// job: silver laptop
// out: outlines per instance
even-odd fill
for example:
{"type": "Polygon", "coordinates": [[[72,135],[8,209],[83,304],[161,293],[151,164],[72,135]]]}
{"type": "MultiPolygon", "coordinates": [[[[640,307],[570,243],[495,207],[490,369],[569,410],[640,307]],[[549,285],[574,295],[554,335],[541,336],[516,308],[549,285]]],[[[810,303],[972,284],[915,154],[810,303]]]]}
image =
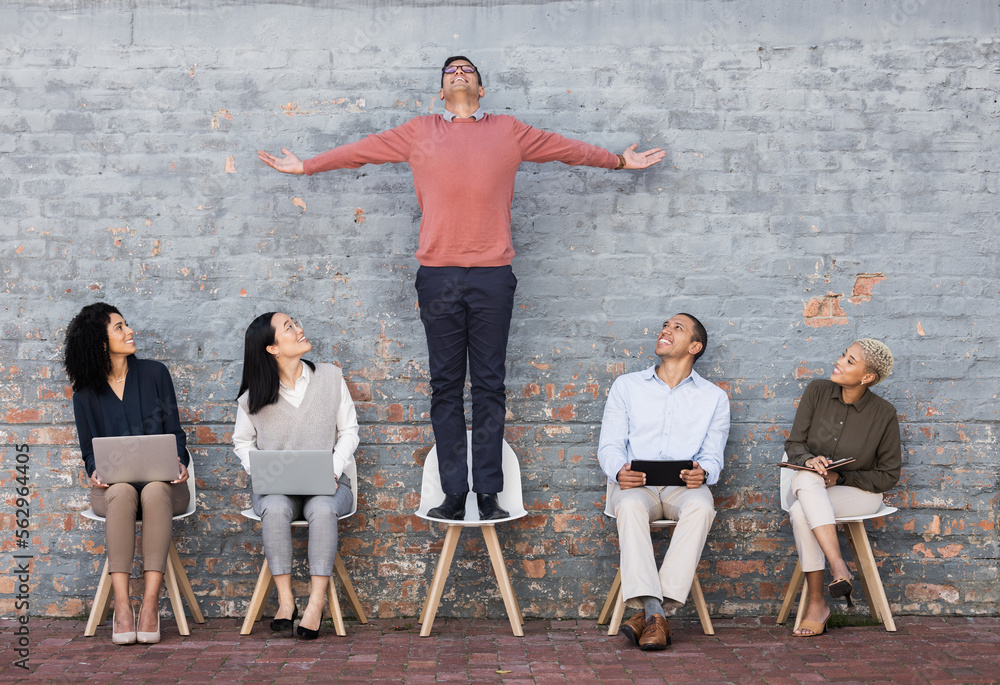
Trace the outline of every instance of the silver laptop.
{"type": "Polygon", "coordinates": [[[93,444],[96,472],[102,482],[108,484],[125,482],[134,483],[176,480],[179,476],[179,467],[176,438],[175,434],[99,437],[93,439],[93,444]]]}
{"type": "Polygon", "coordinates": [[[336,479],[332,451],[326,450],[250,450],[249,454],[253,494],[316,495],[334,495],[336,488],[336,479]]]}

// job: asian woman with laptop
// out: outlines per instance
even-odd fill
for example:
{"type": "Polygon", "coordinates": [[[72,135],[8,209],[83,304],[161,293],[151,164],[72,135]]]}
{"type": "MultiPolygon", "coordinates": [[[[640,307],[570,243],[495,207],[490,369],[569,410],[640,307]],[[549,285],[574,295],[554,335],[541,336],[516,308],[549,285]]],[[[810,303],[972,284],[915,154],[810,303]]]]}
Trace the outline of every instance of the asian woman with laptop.
{"type": "Polygon", "coordinates": [[[69,323],[65,344],[65,369],[72,384],[74,413],[84,465],[91,484],[91,505],[95,513],[106,518],[106,547],[114,597],[113,642],[119,644],[159,642],[159,599],[172,531],[172,516],[186,511],[188,504],[186,437],[180,423],[173,384],[167,368],[161,362],[136,358],[134,334],[117,308],[102,302],[85,306],[69,323]],[[118,482],[111,472],[116,460],[137,461],[149,456],[134,447],[139,440],[128,441],[99,471],[95,464],[95,439],[123,436],[165,435],[174,435],[178,464],[175,472],[169,465],[172,455],[168,446],[168,472],[178,474],[172,481],[118,482]],[[143,525],[142,546],[145,591],[137,620],[134,615],[128,589],[134,559],[136,522],[140,513],[143,525]]]}
{"type": "Polygon", "coordinates": [[[893,356],[885,344],[871,338],[853,342],[836,362],[829,380],[813,380],[804,390],[785,448],[789,463],[812,469],[797,471],[792,482],[792,493],[796,499],[788,511],[808,592],[807,611],[799,627],[793,634],[797,637],[810,637],[824,633],[831,611],[823,592],[825,559],[829,563],[833,581],[827,588],[832,597],[845,597],[850,605],[853,587],[849,570],[840,553],[835,521],[837,516],[854,516],[875,513],[882,504],[882,494],[898,483],[901,466],[901,442],[896,410],[892,404],[871,392],[871,388],[892,372],[893,356]],[[834,460],[852,459],[840,467],[828,468],[834,460]]]}
{"type": "MultiPolygon", "coordinates": [[[[338,538],[338,517],[352,511],[354,486],[344,471],[354,469],[354,453],[359,441],[356,411],[341,370],[331,363],[315,364],[301,358],[313,348],[300,325],[285,313],[270,312],[257,317],[246,329],[243,374],[237,402],[237,416],[233,434],[234,450],[254,482],[253,509],[262,519],[264,551],[278,592],[279,606],[270,625],[274,632],[294,631],[305,639],[317,639],[325,602],[325,594],[336,559],[338,538]],[[325,450],[333,458],[328,495],[260,494],[259,474],[251,472],[251,451],[325,450]],[[309,600],[296,630],[293,625],[299,614],[291,586],[292,558],[291,521],[305,518],[308,522],[308,560],[311,579],[309,600]]],[[[293,462],[274,468],[276,477],[295,470],[293,462]]]]}

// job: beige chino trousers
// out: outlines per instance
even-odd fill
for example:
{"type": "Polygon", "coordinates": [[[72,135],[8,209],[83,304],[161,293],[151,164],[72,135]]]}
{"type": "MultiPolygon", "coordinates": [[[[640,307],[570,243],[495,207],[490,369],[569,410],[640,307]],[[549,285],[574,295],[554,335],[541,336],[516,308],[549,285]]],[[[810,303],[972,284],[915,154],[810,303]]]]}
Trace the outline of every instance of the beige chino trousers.
{"type": "Polygon", "coordinates": [[[143,484],[118,483],[106,488],[92,488],[90,494],[91,506],[97,515],[106,517],[106,546],[110,573],[131,573],[135,554],[136,521],[140,518],[143,522],[142,534],[143,570],[164,572],[172,533],[172,516],[184,513],[189,505],[189,491],[187,483],[175,484],[163,482],[151,482],[143,484]]]}
{"type": "Polygon", "coordinates": [[[812,531],[815,527],[836,524],[836,516],[854,516],[872,514],[878,510],[883,501],[881,493],[873,493],[849,486],[837,485],[827,488],[823,477],[816,473],[808,471],[797,471],[792,481],[792,493],[797,499],[788,510],[801,566],[804,573],[825,570],[825,557],[812,531]]]}
{"type": "Polygon", "coordinates": [[[674,600],[683,604],[687,599],[708,534],[715,517],[714,499],[707,485],[694,489],[678,486],[657,487],[647,486],[623,490],[614,482],[609,497],[609,508],[616,515],[620,546],[622,593],[629,608],[642,609],[644,605],[638,598],[647,596],[674,600]],[[663,563],[658,571],[650,533],[650,522],[662,519],[677,520],[663,563]]]}

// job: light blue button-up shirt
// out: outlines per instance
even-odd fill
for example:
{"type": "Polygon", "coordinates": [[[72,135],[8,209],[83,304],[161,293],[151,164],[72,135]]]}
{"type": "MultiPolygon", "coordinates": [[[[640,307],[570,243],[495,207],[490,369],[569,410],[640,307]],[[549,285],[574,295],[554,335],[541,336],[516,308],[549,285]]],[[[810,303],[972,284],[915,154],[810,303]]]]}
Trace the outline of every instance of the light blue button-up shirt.
{"type": "Polygon", "coordinates": [[[615,380],[610,391],[603,417],[598,453],[598,462],[610,481],[617,482],[617,474],[624,465],[635,459],[666,461],[697,460],[705,472],[708,486],[717,483],[724,465],[724,451],[730,427],[730,400],[724,391],[692,370],[689,376],[672,389],[656,375],[656,365],[646,370],[622,375],[615,380]]]}

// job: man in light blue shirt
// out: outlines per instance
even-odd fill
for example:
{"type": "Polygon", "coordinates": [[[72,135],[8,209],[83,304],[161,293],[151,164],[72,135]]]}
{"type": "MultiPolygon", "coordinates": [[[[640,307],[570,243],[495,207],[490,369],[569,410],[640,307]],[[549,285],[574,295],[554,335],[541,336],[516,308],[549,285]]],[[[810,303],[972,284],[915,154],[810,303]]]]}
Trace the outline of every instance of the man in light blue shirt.
{"type": "Polygon", "coordinates": [[[708,335],[701,323],[691,314],[677,314],[666,322],[657,337],[655,352],[662,362],[646,370],[619,376],[612,385],[604,413],[598,452],[599,464],[609,480],[607,510],[616,516],[620,542],[622,592],[628,606],[643,610],[621,625],[621,632],[643,650],[663,649],[671,643],[668,618],[686,601],[707,536],[715,517],[714,500],[708,486],[717,483],[724,465],[724,450],[730,427],[729,399],[725,392],[693,371],[693,365],[705,350],[708,335]],[[646,486],[646,473],[630,469],[633,459],[660,461],[693,461],[693,468],[680,471],[685,486],[646,486]],[[658,571],[648,524],[657,519],[670,519],[678,521],[662,565],[658,571]]]}

